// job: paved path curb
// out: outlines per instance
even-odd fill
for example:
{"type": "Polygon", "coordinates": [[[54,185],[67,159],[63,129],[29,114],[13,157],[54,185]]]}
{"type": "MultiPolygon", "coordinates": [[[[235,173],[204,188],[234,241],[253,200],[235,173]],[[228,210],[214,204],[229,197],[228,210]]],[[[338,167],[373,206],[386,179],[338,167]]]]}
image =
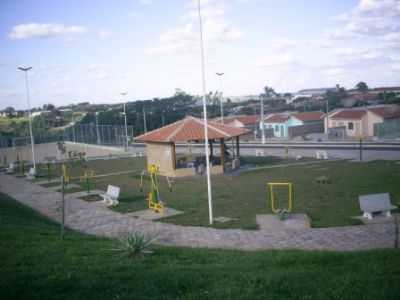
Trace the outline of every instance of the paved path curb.
{"type": "MultiPolygon", "coordinates": [[[[136,231],[156,235],[158,243],[165,245],[246,250],[279,249],[330,250],[348,251],[353,250],[362,250],[384,248],[393,248],[395,243],[395,228],[393,220],[384,223],[367,225],[312,229],[306,230],[288,230],[273,233],[267,230],[250,231],[237,229],[219,229],[189,226],[182,226],[139,219],[120,214],[109,209],[99,202],[88,202],[75,198],[68,198],[66,202],[66,225],[70,228],[82,232],[102,236],[115,237],[123,233],[136,231]]],[[[60,222],[60,204],[61,196],[59,192],[51,191],[34,183],[8,175],[0,174],[0,191],[9,195],[21,203],[30,207],[55,221],[60,222]]]]}

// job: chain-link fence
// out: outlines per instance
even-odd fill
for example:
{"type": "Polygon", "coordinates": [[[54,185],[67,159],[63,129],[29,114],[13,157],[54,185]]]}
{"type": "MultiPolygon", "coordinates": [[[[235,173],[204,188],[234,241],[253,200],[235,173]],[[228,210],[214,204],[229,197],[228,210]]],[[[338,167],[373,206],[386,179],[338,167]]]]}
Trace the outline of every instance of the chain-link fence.
{"type": "MultiPolygon", "coordinates": [[[[117,146],[125,146],[128,137],[128,143],[132,141],[134,131],[132,126],[116,125],[105,125],[85,124],[76,124],[76,125],[56,130],[34,130],[33,132],[35,144],[39,144],[63,141],[69,141],[78,143],[117,146]]],[[[15,147],[30,145],[31,141],[30,136],[15,137],[9,136],[0,136],[0,148],[15,147]]]]}
{"type": "Polygon", "coordinates": [[[400,120],[398,119],[394,119],[392,120],[387,120],[382,123],[378,123],[374,124],[374,136],[380,138],[395,138],[400,137],[400,120]]]}
{"type": "Polygon", "coordinates": [[[131,141],[133,137],[133,126],[127,126],[127,128],[122,125],[106,125],[84,124],[79,124],[66,128],[63,132],[63,141],[69,141],[90,144],[107,145],[122,146],[126,144],[126,140],[131,141]]]}

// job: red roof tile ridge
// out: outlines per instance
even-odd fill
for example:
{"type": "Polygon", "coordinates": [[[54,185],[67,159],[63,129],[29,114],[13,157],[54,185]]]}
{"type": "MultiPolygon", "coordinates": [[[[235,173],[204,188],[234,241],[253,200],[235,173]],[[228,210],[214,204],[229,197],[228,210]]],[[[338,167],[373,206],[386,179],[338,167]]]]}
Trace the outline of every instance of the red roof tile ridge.
{"type": "MultiPolygon", "coordinates": [[[[158,128],[154,129],[136,137],[135,139],[140,139],[145,137],[159,130],[161,128],[158,128]]],[[[170,124],[164,126],[163,128],[166,128],[171,127],[182,121],[183,120],[179,120],[177,121],[176,121],[170,124]]]]}
{"type": "Polygon", "coordinates": [[[192,118],[194,117],[189,116],[185,118],[184,119],[177,122],[175,123],[181,122],[181,124],[179,124],[175,130],[166,138],[167,141],[171,141],[183,127],[186,123],[188,119],[192,118]]]}
{"type": "MultiPolygon", "coordinates": [[[[208,121],[207,124],[207,126],[218,132],[223,135],[227,137],[231,136],[230,135],[222,130],[219,129],[215,127],[210,124],[210,121],[208,121]]],[[[193,118],[193,119],[204,127],[204,120],[199,119],[195,118],[193,118]]],[[[229,126],[227,125],[222,125],[225,126],[229,126]]],[[[211,122],[212,124],[212,121],[211,122]]]]}

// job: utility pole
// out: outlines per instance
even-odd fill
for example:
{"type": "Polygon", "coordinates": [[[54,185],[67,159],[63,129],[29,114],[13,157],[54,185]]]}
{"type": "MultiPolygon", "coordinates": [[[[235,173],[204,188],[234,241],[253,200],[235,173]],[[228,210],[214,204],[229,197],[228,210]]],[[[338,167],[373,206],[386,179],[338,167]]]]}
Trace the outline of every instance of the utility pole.
{"type": "Polygon", "coordinates": [[[217,71],[216,75],[219,77],[220,91],[220,106],[221,124],[225,123],[224,122],[223,107],[223,101],[222,84],[222,75],[223,77],[224,73],[218,73],[217,71]]]}
{"type": "Polygon", "coordinates": [[[96,127],[97,143],[99,145],[101,144],[101,140],[99,131],[98,116],[98,112],[95,112],[95,117],[96,127]]]}
{"type": "Polygon", "coordinates": [[[28,71],[32,69],[32,67],[18,67],[18,69],[24,72],[25,72],[25,76],[26,94],[27,102],[28,106],[29,122],[29,129],[31,142],[32,160],[33,164],[34,174],[36,174],[36,161],[35,157],[34,140],[32,125],[32,118],[30,100],[29,90],[28,77],[28,71]]]}
{"type": "Polygon", "coordinates": [[[147,128],[146,115],[145,107],[143,105],[143,115],[144,129],[144,133],[148,132],[147,131],[147,128]]]}
{"type": "Polygon", "coordinates": [[[325,130],[325,134],[328,134],[329,130],[328,131],[329,125],[329,101],[327,97],[326,102],[326,119],[325,130]]]}
{"type": "Polygon", "coordinates": [[[262,94],[260,97],[261,105],[260,114],[260,118],[261,134],[262,144],[265,144],[265,136],[264,119],[264,98],[262,94]]]}
{"type": "MultiPolygon", "coordinates": [[[[129,150],[128,149],[128,137],[127,122],[126,105],[125,101],[123,104],[123,110],[125,125],[125,132],[126,140],[125,151],[129,150]]],[[[127,92],[124,92],[120,93],[122,97],[126,96],[127,94],[127,92]]]]}

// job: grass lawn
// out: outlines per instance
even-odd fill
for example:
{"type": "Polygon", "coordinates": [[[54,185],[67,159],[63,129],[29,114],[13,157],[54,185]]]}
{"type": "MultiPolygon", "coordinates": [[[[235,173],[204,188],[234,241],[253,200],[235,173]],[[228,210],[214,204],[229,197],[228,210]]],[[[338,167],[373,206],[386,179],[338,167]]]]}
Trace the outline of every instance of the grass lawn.
{"type": "MultiPolygon", "coordinates": [[[[266,182],[293,182],[295,196],[294,207],[294,213],[306,213],[311,219],[313,227],[325,227],[357,224],[361,221],[351,218],[361,214],[358,203],[358,196],[362,194],[389,192],[394,205],[400,206],[400,185],[398,181],[400,174],[400,164],[392,161],[375,161],[363,163],[342,161],[324,162],[315,164],[285,167],[279,167],[243,173],[238,176],[212,176],[213,203],[214,217],[223,216],[233,218],[233,221],[225,223],[215,223],[214,227],[223,228],[234,228],[257,229],[255,214],[271,213],[270,202],[267,198],[266,182]],[[321,176],[328,176],[331,184],[318,184],[315,179],[321,176]]],[[[162,220],[176,224],[208,226],[208,214],[207,191],[205,177],[191,177],[174,179],[172,193],[168,189],[165,178],[159,177],[161,197],[168,206],[183,211],[185,214],[162,220]]],[[[135,174],[129,174],[96,178],[92,188],[106,190],[109,183],[121,187],[120,205],[112,209],[121,212],[130,212],[145,209],[147,204],[144,195],[149,185],[145,180],[145,192],[140,192],[140,172],[144,167],[144,158],[133,158],[129,159],[101,160],[88,162],[97,174],[131,170],[140,170],[135,174]]],[[[245,158],[254,164],[263,165],[282,163],[288,162],[281,159],[268,158],[264,161],[260,158],[251,158],[245,158]]],[[[278,207],[286,207],[287,196],[284,191],[277,189],[278,207]]],[[[72,174],[78,174],[82,168],[77,165],[72,169],[72,174]]]]}
{"type": "Polygon", "coordinates": [[[400,252],[396,250],[386,250],[348,253],[289,251],[264,251],[250,252],[162,247],[154,247],[154,253],[144,258],[131,259],[113,254],[109,249],[114,247],[113,241],[68,231],[64,241],[60,239],[59,226],[44,218],[0,193],[0,300],[32,299],[64,299],[201,299],[336,299],[340,300],[353,299],[390,300],[399,299],[400,263],[400,252]]]}

